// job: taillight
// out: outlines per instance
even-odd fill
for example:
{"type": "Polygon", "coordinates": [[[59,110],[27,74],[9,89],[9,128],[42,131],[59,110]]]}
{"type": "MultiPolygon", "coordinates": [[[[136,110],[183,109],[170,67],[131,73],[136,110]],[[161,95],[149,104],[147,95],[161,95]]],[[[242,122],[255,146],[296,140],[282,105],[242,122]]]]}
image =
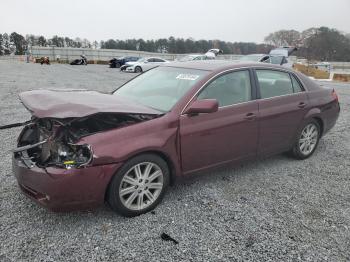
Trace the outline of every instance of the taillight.
{"type": "Polygon", "coordinates": [[[332,91],[332,95],[333,99],[337,102],[339,102],[339,99],[337,94],[334,89],[332,91]]]}

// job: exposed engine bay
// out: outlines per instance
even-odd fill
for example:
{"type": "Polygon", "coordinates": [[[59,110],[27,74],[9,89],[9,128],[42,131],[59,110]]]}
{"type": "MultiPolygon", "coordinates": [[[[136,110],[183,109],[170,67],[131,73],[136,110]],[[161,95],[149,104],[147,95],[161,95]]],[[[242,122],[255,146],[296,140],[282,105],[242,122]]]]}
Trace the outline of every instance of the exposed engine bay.
{"type": "Polygon", "coordinates": [[[134,114],[106,113],[102,113],[80,118],[67,118],[63,119],[51,118],[38,118],[34,117],[30,122],[25,122],[26,124],[19,137],[18,142],[18,147],[13,150],[16,158],[21,158],[23,163],[29,168],[36,166],[45,168],[51,166],[66,168],[79,168],[87,165],[92,162],[93,154],[93,150],[90,145],[84,144],[76,144],[82,137],[94,134],[100,132],[123,127],[149,120],[157,117],[160,115],[134,114]]]}

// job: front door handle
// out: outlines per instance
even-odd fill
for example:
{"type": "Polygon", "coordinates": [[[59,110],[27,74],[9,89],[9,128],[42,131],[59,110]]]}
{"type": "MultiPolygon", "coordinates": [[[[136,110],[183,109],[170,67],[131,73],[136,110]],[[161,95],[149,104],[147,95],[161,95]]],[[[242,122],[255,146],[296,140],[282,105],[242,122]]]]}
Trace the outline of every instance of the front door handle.
{"type": "Polygon", "coordinates": [[[257,116],[253,113],[250,113],[246,114],[247,115],[243,118],[246,120],[251,121],[255,119],[256,117],[257,116]]]}
{"type": "Polygon", "coordinates": [[[303,102],[300,102],[298,105],[299,108],[305,108],[307,104],[303,102]]]}

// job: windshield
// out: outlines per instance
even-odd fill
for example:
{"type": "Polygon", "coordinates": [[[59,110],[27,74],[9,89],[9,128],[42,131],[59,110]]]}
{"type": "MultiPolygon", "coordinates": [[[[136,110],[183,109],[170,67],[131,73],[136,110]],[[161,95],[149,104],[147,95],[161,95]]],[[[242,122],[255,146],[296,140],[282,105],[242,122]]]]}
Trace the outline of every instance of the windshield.
{"type": "Polygon", "coordinates": [[[170,67],[157,67],[142,74],[124,85],[115,91],[114,95],[120,96],[163,112],[168,112],[179,100],[184,94],[188,91],[208,72],[200,70],[170,67]]]}
{"type": "Polygon", "coordinates": [[[246,55],[248,56],[244,56],[240,58],[240,61],[246,61],[259,62],[263,56],[259,55],[246,55]]]}

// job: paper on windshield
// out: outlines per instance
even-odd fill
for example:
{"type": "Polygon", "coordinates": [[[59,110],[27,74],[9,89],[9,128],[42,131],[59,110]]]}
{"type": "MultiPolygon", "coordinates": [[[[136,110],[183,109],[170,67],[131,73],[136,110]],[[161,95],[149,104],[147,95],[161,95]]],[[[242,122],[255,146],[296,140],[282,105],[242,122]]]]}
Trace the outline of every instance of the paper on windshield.
{"type": "Polygon", "coordinates": [[[188,80],[193,81],[198,79],[199,77],[199,75],[185,74],[180,74],[175,78],[177,79],[184,80],[188,80]]]}

